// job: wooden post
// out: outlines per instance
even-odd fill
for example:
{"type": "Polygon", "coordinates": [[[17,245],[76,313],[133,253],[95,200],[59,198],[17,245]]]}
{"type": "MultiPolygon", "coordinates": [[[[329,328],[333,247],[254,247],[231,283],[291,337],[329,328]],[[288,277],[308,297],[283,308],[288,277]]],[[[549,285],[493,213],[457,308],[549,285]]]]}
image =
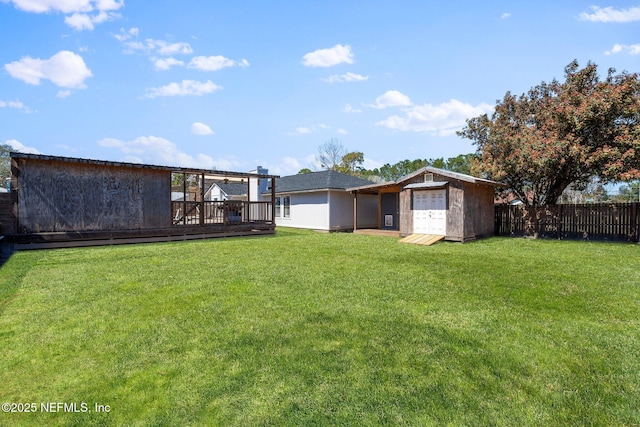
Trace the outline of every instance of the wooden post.
{"type": "Polygon", "coordinates": [[[638,242],[640,240],[640,236],[638,230],[638,206],[640,203],[633,203],[632,205],[631,216],[631,229],[629,234],[630,234],[632,241],[638,242]]]}
{"type": "Polygon", "coordinates": [[[556,227],[557,239],[562,239],[562,232],[563,214],[564,214],[563,210],[563,206],[564,205],[561,204],[557,205],[556,217],[557,215],[557,223],[556,227]]]}
{"type": "MultiPolygon", "coordinates": [[[[251,199],[251,177],[247,175],[247,194],[246,215],[246,219],[249,223],[251,220],[251,204],[252,200],[251,199]]],[[[259,186],[259,181],[258,180],[257,191],[259,186]]]]}
{"type": "Polygon", "coordinates": [[[276,225],[274,224],[276,223],[275,216],[275,211],[276,205],[275,207],[276,193],[276,178],[272,176],[271,181],[271,212],[272,224],[276,225]]]}
{"type": "Polygon", "coordinates": [[[205,193],[205,175],[203,172],[201,175],[201,188],[200,195],[201,201],[200,199],[201,207],[199,217],[199,221],[201,226],[205,225],[204,224],[205,218],[205,205],[204,201],[205,193]]]}
{"type": "Polygon", "coordinates": [[[357,191],[354,191],[353,208],[353,231],[355,232],[357,229],[357,191]]]}
{"type": "Polygon", "coordinates": [[[187,212],[187,200],[186,202],[187,194],[187,187],[186,172],[183,172],[183,224],[187,225],[186,224],[187,218],[186,216],[187,212]]]}
{"type": "Polygon", "coordinates": [[[380,229],[381,229],[381,217],[382,213],[381,200],[381,194],[379,190],[378,193],[378,198],[377,211],[378,209],[377,216],[377,228],[380,229]]]}

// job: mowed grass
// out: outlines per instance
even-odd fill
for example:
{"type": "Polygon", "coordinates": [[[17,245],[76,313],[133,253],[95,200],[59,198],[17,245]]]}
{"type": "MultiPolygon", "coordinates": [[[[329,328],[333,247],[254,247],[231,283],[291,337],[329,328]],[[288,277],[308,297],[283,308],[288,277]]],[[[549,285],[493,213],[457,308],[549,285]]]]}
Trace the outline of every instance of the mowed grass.
{"type": "Polygon", "coordinates": [[[394,238],[344,234],[329,234],[281,229],[276,236],[15,253],[0,270],[0,402],[37,403],[37,413],[0,413],[0,425],[133,425],[137,426],[192,425],[505,425],[640,425],[640,245],[493,238],[465,244],[443,242],[430,247],[401,244],[394,238]],[[50,402],[85,404],[90,412],[44,412],[40,404],[50,402]],[[110,412],[95,412],[95,404],[109,405],[110,412]]]}

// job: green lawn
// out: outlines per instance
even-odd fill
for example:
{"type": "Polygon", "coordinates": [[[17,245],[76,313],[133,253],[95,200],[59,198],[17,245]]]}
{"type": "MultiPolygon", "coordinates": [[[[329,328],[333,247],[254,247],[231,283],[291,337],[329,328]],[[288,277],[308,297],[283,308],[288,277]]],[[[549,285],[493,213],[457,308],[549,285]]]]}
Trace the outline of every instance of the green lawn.
{"type": "Polygon", "coordinates": [[[0,268],[0,402],[36,403],[37,413],[0,413],[0,425],[177,425],[470,425],[599,425],[640,425],[640,245],[493,238],[465,244],[440,243],[430,247],[400,244],[395,238],[279,230],[275,236],[109,247],[19,252],[0,268]],[[77,412],[67,412],[55,402],[75,404],[77,412]],[[109,412],[96,412],[95,404],[109,405],[109,412]],[[61,411],[45,413],[43,405],[61,411]]]}

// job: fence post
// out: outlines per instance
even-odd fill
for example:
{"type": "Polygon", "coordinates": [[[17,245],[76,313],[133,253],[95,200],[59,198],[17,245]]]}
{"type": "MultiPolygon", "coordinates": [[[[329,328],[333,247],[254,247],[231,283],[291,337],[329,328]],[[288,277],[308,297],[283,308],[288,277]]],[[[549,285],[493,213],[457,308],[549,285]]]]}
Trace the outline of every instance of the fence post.
{"type": "Polygon", "coordinates": [[[640,240],[640,236],[638,234],[638,210],[637,208],[639,203],[632,203],[631,220],[631,229],[629,234],[630,234],[632,241],[637,242],[640,240]]]}
{"type": "Polygon", "coordinates": [[[562,234],[563,214],[563,206],[564,205],[560,204],[556,206],[558,206],[557,213],[557,227],[556,225],[557,238],[558,240],[562,239],[562,234]]]}

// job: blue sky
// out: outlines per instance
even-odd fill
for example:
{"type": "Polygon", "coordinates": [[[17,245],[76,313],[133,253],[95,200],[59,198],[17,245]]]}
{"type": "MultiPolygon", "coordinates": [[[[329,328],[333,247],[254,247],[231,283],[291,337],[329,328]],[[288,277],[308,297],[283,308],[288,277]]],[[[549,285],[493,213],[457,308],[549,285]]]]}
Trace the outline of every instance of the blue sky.
{"type": "Polygon", "coordinates": [[[362,1],[247,1],[219,2],[184,0],[0,0],[0,140],[24,151],[61,156],[240,171],[249,171],[259,164],[275,174],[288,175],[313,165],[319,145],[336,138],[350,151],[363,151],[368,169],[405,159],[450,157],[475,151],[473,144],[454,135],[466,119],[490,111],[507,91],[520,94],[544,80],[563,79],[563,68],[575,58],[582,66],[592,60],[604,76],[611,66],[619,71],[640,72],[640,3],[617,1],[608,3],[543,1],[362,1]]]}

